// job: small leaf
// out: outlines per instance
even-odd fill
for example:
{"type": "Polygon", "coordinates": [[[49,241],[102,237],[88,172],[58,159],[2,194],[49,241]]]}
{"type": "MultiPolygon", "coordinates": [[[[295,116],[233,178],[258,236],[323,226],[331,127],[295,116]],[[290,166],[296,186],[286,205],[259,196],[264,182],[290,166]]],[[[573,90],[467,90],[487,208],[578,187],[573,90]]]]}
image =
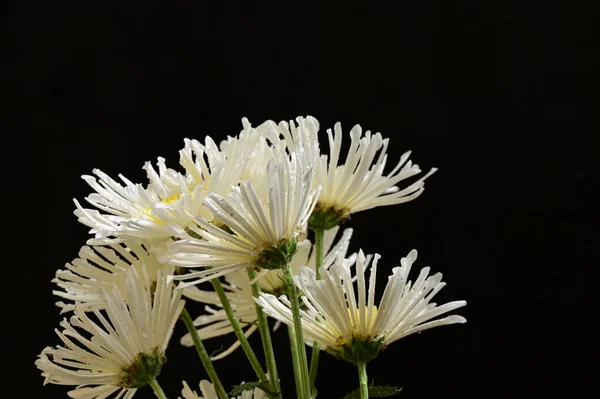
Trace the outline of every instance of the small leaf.
{"type": "Polygon", "coordinates": [[[268,381],[263,383],[257,381],[255,382],[251,382],[243,383],[236,385],[232,389],[229,394],[234,397],[241,395],[244,391],[248,391],[252,390],[257,387],[261,389],[267,393],[272,393],[270,387],[270,382],[268,381]]]}
{"type": "Polygon", "coordinates": [[[369,389],[369,396],[374,397],[386,397],[393,396],[399,394],[402,390],[402,388],[395,387],[391,386],[370,386],[369,389]]]}
{"type": "MultiPolygon", "coordinates": [[[[400,388],[389,386],[368,386],[369,397],[387,397],[396,395],[401,392],[402,388],[400,388]]],[[[345,395],[342,399],[360,399],[360,388],[345,395]]]]}
{"type": "Polygon", "coordinates": [[[216,349],[211,353],[209,355],[211,358],[214,357],[220,353],[223,352],[224,347],[221,345],[220,347],[216,349]]]}

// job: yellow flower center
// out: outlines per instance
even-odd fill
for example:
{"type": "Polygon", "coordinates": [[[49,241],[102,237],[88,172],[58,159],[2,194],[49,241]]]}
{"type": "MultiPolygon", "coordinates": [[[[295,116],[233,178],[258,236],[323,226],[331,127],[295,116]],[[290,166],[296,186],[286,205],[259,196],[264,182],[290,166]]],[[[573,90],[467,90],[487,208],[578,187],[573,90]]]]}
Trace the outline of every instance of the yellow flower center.
{"type": "Polygon", "coordinates": [[[162,202],[166,204],[170,204],[180,199],[180,194],[174,194],[162,200],[162,202]]]}
{"type": "MultiPolygon", "coordinates": [[[[363,339],[370,338],[377,316],[378,309],[377,306],[373,306],[370,321],[366,327],[365,332],[361,331],[361,313],[357,310],[354,311],[355,320],[352,322],[351,309],[347,307],[348,318],[350,321],[352,330],[349,334],[343,335],[344,332],[338,331],[330,322],[326,321],[325,325],[333,334],[338,336],[338,344],[340,347],[352,341],[356,337],[360,337],[363,339]]],[[[366,308],[364,316],[368,320],[368,311],[366,308]]]]}
{"type": "MultiPolygon", "coordinates": [[[[164,225],[165,223],[161,220],[152,214],[152,210],[148,205],[143,211],[143,213],[149,217],[155,222],[159,224],[164,225]]],[[[162,202],[166,204],[170,204],[180,199],[180,194],[174,194],[166,198],[161,201],[162,202]]]]}
{"type": "Polygon", "coordinates": [[[164,222],[153,215],[151,210],[149,206],[147,206],[143,211],[143,213],[149,217],[155,222],[159,224],[163,225],[165,224],[164,222]]]}
{"type": "MultiPolygon", "coordinates": [[[[366,329],[368,333],[370,333],[375,323],[377,315],[378,310],[377,306],[374,305],[372,311],[370,323],[368,324],[366,329]]],[[[357,317],[356,323],[351,326],[356,329],[359,328],[360,325],[362,321],[360,320],[361,314],[357,309],[356,315],[357,317]]],[[[369,310],[365,309],[364,316],[366,318],[368,318],[368,311],[369,310]]],[[[350,316],[350,309],[348,307],[347,311],[350,316]]]]}

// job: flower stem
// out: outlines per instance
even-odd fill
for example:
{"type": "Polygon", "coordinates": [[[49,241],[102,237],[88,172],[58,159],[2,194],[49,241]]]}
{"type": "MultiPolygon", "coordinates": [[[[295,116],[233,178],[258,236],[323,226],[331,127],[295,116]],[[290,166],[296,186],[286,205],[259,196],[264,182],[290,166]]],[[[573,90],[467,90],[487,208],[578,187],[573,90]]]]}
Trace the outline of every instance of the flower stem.
{"type": "MultiPolygon", "coordinates": [[[[297,353],[296,355],[299,360],[300,372],[296,377],[296,382],[302,384],[303,394],[299,399],[309,399],[311,390],[310,388],[308,368],[307,359],[304,342],[300,314],[300,310],[298,292],[293,280],[291,268],[288,262],[283,268],[285,278],[287,293],[291,304],[293,316],[295,337],[296,341],[297,353]],[[300,377],[300,381],[298,381],[298,377],[300,377]]],[[[294,355],[292,351],[292,356],[294,355]]]]}
{"type": "Polygon", "coordinates": [[[227,315],[238,340],[258,378],[259,378],[260,382],[267,382],[268,379],[248,341],[242,329],[238,319],[226,295],[221,283],[218,278],[210,280],[218,296],[227,315]]]}
{"type": "Polygon", "coordinates": [[[360,397],[361,399],[365,399],[369,398],[368,387],[368,380],[366,368],[366,361],[358,361],[357,364],[360,386],[360,397]]]}
{"type": "MultiPolygon", "coordinates": [[[[320,228],[316,228],[318,229],[313,229],[315,236],[316,255],[315,260],[316,278],[321,280],[321,276],[319,270],[323,263],[323,243],[324,229],[320,228]]],[[[320,352],[319,344],[317,342],[313,342],[309,375],[310,379],[310,383],[311,387],[316,385],[316,380],[318,368],[320,352]]]]}
{"type": "Polygon", "coordinates": [[[183,322],[190,333],[198,354],[207,373],[214,387],[217,394],[220,399],[230,399],[222,384],[217,374],[209,355],[206,350],[193,323],[193,321],[188,311],[184,308],[181,313],[180,318],[183,322]]]}
{"type": "MultiPolygon", "coordinates": [[[[273,397],[281,398],[281,391],[278,374],[275,358],[267,317],[261,306],[255,304],[257,316],[258,326],[260,333],[269,375],[269,377],[271,384],[272,390],[275,394],[273,397]]],[[[258,298],[260,293],[260,286],[258,281],[255,281],[252,285],[253,296],[258,298]]],[[[256,273],[254,269],[248,267],[247,271],[250,282],[256,278],[256,273]]]]}
{"type": "Polygon", "coordinates": [[[320,229],[314,229],[315,237],[316,256],[315,259],[316,260],[315,265],[316,276],[317,280],[321,279],[319,268],[322,266],[323,262],[324,254],[323,247],[324,233],[324,229],[318,228],[320,229]]]}
{"type": "Polygon", "coordinates": [[[149,383],[149,384],[152,388],[157,398],[162,399],[167,399],[167,397],[162,389],[160,385],[156,379],[152,379],[149,383]]]}
{"type": "Polygon", "coordinates": [[[301,383],[300,364],[298,355],[297,351],[297,347],[296,338],[293,326],[289,326],[287,327],[292,357],[293,369],[295,378],[295,382],[297,395],[297,398],[303,398],[303,384],[301,383]]]}

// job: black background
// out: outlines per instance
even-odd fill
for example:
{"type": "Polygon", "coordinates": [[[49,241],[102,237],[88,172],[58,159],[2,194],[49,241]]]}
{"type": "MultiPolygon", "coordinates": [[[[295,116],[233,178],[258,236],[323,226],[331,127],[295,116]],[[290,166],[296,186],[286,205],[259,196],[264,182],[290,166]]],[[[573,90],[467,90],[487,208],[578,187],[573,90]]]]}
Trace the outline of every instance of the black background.
{"type": "MultiPolygon", "coordinates": [[[[11,45],[6,47],[8,73],[4,75],[10,97],[7,119],[19,122],[2,133],[10,180],[3,186],[5,220],[21,219],[10,227],[5,251],[12,254],[6,267],[17,271],[17,280],[9,280],[12,321],[7,342],[18,349],[16,369],[24,397],[66,397],[67,388],[43,385],[33,361],[44,346],[59,344],[52,330],[60,319],[49,284],[56,270],[75,257],[88,236],[86,227],[76,223],[72,198],[84,198],[91,190],[79,177],[97,167],[113,176],[122,173],[134,181],[143,181],[142,163],[162,155],[175,168],[184,137],[203,139],[208,134],[218,141],[239,132],[243,115],[256,125],[267,119],[288,120],[307,113],[319,119],[322,132],[340,120],[346,133],[355,123],[390,138],[389,155],[391,164],[407,149],[423,170],[439,166],[440,170],[428,180],[424,194],[411,203],[356,213],[348,225],[356,230],[351,248],[381,253],[380,291],[390,269],[413,248],[420,250],[416,266],[443,272],[447,283],[437,303],[464,298],[469,304],[456,312],[467,317],[468,323],[435,329],[396,342],[368,367],[377,384],[394,384],[405,388],[400,397],[473,396],[485,398],[546,397],[563,393],[576,398],[588,387],[592,371],[581,362],[596,355],[587,343],[593,310],[587,309],[593,282],[585,275],[597,240],[592,235],[570,242],[582,223],[598,225],[591,198],[580,194],[595,189],[597,180],[582,164],[568,162],[580,117],[589,104],[583,97],[592,92],[589,81],[576,79],[592,72],[592,18],[588,12],[522,5],[518,2],[400,2],[395,7],[378,5],[331,7],[229,7],[197,1],[179,1],[161,5],[111,4],[100,2],[71,5],[39,4],[32,8],[24,2],[7,7],[11,45]],[[575,208],[586,211],[585,219],[574,216],[575,208]]],[[[177,344],[183,328],[179,324],[168,352],[169,361],[159,379],[170,398],[176,398],[184,378],[194,387],[204,374],[194,352],[177,344]]],[[[321,398],[337,398],[357,386],[354,370],[349,365],[323,354],[318,383],[321,398]]],[[[227,386],[254,377],[241,351],[215,365],[227,386]]],[[[292,398],[294,389],[284,330],[274,335],[284,389],[292,398]]],[[[135,397],[152,398],[151,389],[144,389],[135,397]]]]}

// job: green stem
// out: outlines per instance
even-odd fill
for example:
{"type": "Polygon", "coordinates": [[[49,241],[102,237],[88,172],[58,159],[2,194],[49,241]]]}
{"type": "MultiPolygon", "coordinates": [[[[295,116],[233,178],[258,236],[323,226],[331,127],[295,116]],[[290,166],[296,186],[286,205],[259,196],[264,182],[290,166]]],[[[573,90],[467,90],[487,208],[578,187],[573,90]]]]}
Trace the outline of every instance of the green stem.
{"type": "Polygon", "coordinates": [[[248,341],[244,333],[226,294],[219,279],[217,278],[210,280],[218,296],[227,315],[238,340],[258,378],[259,378],[260,382],[267,382],[268,379],[248,341]]]}
{"type": "MultiPolygon", "coordinates": [[[[324,256],[323,245],[324,229],[320,228],[318,229],[313,229],[315,236],[316,255],[315,260],[315,267],[316,275],[317,279],[321,279],[321,277],[319,269],[322,265],[324,256]]],[[[318,342],[313,342],[309,375],[311,387],[316,385],[316,380],[318,368],[320,354],[320,350],[318,342]]]]}
{"type": "Polygon", "coordinates": [[[207,373],[214,387],[216,392],[220,399],[229,399],[229,396],[225,390],[217,374],[209,355],[206,350],[193,323],[193,321],[188,311],[184,308],[180,316],[181,319],[190,333],[198,354],[207,373]]]}
{"type": "Polygon", "coordinates": [[[360,386],[360,395],[361,399],[367,399],[369,398],[368,387],[368,380],[366,368],[366,362],[364,361],[358,361],[357,364],[360,386]]]}
{"type": "Polygon", "coordinates": [[[324,256],[323,250],[324,230],[322,229],[314,229],[315,236],[316,258],[315,266],[316,276],[317,280],[321,279],[321,277],[319,269],[322,265],[324,256]]]}
{"type": "MultiPolygon", "coordinates": [[[[267,317],[261,306],[255,303],[257,316],[258,326],[260,333],[266,361],[267,369],[271,383],[272,390],[275,394],[273,397],[281,398],[281,391],[275,357],[267,317]]],[[[258,280],[252,284],[253,296],[258,298],[261,291],[258,280]]],[[[254,269],[248,267],[247,271],[250,282],[256,278],[256,273],[254,269]]]]}
{"type": "Polygon", "coordinates": [[[316,385],[316,380],[318,368],[320,351],[319,343],[313,340],[313,343],[311,355],[311,359],[309,371],[309,378],[311,390],[313,390],[312,395],[313,399],[317,396],[316,385]]]}
{"type": "Polygon", "coordinates": [[[298,399],[309,399],[311,390],[310,389],[309,377],[307,359],[304,342],[301,322],[298,292],[293,280],[291,268],[288,262],[283,268],[288,296],[291,304],[294,324],[294,328],[297,350],[297,356],[299,360],[300,370],[300,379],[303,387],[304,395],[298,399]]]}
{"type": "Polygon", "coordinates": [[[152,388],[153,389],[156,396],[160,399],[167,399],[167,397],[162,389],[160,385],[156,379],[152,379],[149,383],[149,384],[152,388]]]}
{"type": "Polygon", "coordinates": [[[287,326],[288,334],[289,338],[292,357],[293,368],[295,379],[295,383],[297,395],[297,398],[303,398],[303,386],[301,378],[300,365],[297,348],[296,338],[293,326],[287,326]]]}

